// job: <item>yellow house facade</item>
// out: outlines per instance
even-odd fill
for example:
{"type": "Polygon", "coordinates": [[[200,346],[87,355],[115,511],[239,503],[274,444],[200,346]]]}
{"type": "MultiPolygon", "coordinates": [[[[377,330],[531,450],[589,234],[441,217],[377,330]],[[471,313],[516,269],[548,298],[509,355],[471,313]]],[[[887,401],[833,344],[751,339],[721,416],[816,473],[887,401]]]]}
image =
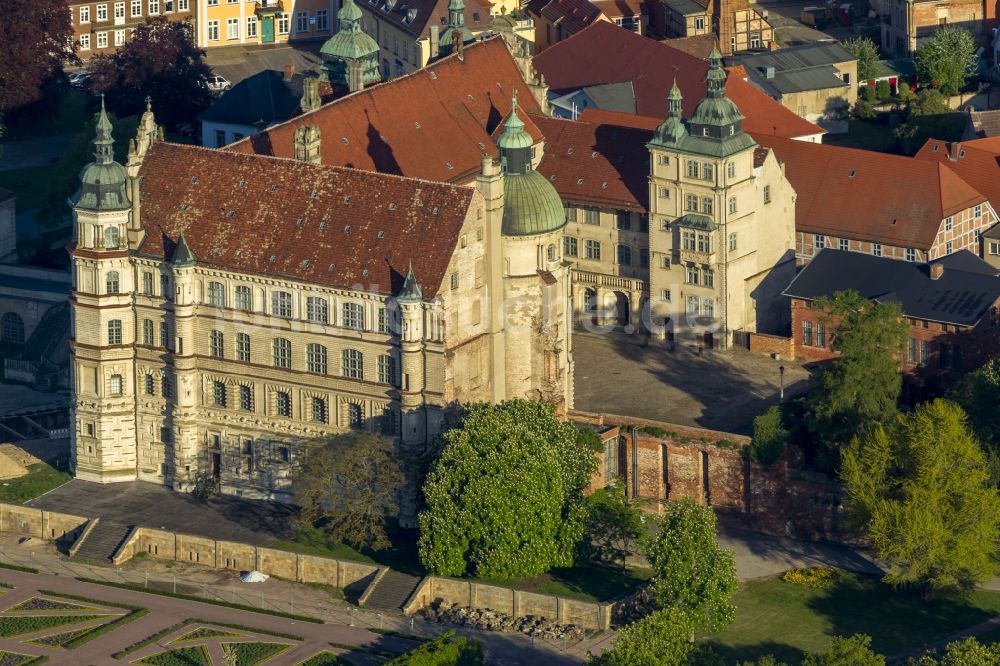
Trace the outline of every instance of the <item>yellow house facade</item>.
{"type": "Polygon", "coordinates": [[[329,38],[333,34],[338,3],[334,0],[194,0],[197,5],[197,42],[200,47],[207,48],[239,44],[254,45],[278,44],[287,42],[329,38]]]}

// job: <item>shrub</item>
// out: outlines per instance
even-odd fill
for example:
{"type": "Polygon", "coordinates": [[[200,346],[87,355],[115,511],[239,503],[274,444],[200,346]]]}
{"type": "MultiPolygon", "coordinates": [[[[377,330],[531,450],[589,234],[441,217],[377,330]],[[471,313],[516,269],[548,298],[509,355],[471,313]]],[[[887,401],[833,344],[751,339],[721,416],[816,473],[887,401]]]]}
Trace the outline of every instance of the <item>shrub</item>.
{"type": "Polygon", "coordinates": [[[753,424],[753,436],[749,451],[751,459],[764,465],[769,465],[778,461],[784,453],[789,434],[783,425],[782,410],[780,405],[774,405],[763,414],[755,418],[753,424]]]}
{"type": "Polygon", "coordinates": [[[892,97],[890,85],[887,80],[881,80],[876,83],[875,92],[876,96],[879,100],[884,101],[888,100],[892,97]]]}
{"type": "Polygon", "coordinates": [[[782,580],[789,583],[806,587],[824,589],[831,587],[839,579],[839,572],[835,569],[827,567],[811,567],[813,568],[795,569],[785,572],[782,577],[782,580]]]}
{"type": "Polygon", "coordinates": [[[456,636],[454,631],[449,631],[388,662],[386,666],[481,666],[484,662],[482,649],[479,643],[464,636],[456,636]]]}
{"type": "Polygon", "coordinates": [[[876,101],[877,93],[876,88],[868,85],[861,86],[859,97],[867,102],[872,102],[876,101]]]}

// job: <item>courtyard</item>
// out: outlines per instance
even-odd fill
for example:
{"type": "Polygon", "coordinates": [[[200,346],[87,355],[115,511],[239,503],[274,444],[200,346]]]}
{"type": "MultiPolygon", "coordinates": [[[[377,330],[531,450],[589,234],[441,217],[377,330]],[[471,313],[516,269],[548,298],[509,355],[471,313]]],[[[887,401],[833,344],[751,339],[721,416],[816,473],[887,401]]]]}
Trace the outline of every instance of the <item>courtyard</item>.
{"type": "Polygon", "coordinates": [[[618,331],[601,335],[576,329],[573,334],[573,357],[575,362],[574,407],[579,410],[633,417],[747,435],[751,434],[753,419],[779,400],[782,366],[786,399],[804,392],[808,386],[809,373],[803,364],[790,360],[776,360],[766,356],[739,350],[727,351],[704,350],[679,344],[671,351],[665,344],[618,331]]]}

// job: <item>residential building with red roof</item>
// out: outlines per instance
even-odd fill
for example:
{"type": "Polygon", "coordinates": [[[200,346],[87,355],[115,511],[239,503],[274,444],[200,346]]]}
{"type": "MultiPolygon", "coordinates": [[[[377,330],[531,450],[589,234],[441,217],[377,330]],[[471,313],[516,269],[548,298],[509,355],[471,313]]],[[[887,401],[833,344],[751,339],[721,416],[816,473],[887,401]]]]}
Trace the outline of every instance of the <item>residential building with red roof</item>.
{"type": "Polygon", "coordinates": [[[927,262],[964,249],[979,254],[980,236],[997,222],[996,213],[985,195],[947,163],[934,163],[928,160],[821,144],[809,145],[777,137],[758,134],[756,138],[760,144],[772,149],[782,163],[796,193],[796,254],[800,263],[805,263],[821,249],[829,247],[918,262],[927,262]]]}
{"type": "MultiPolygon", "coordinates": [[[[945,166],[959,176],[987,198],[993,211],[1000,205],[1000,137],[989,137],[965,142],[950,142],[934,139],[928,140],[916,155],[917,159],[938,163],[945,166]]],[[[983,231],[983,239],[978,248],[969,248],[994,266],[1000,267],[1000,226],[995,225],[983,231]]]]}
{"type": "MultiPolygon", "coordinates": [[[[684,97],[684,115],[690,115],[699,101],[706,95],[706,76],[708,65],[706,61],[669,45],[622,30],[613,30],[614,26],[597,23],[536,56],[532,64],[544,77],[553,94],[563,94],[590,86],[624,82],[632,83],[635,114],[661,119],[666,117],[667,105],[666,93],[675,79],[684,97]]],[[[738,76],[730,76],[727,86],[727,95],[740,109],[746,119],[746,130],[752,133],[766,133],[818,142],[825,130],[800,117],[745,80],[745,72],[740,71],[738,76]]]]}
{"type": "Polygon", "coordinates": [[[596,22],[604,22],[614,26],[613,21],[595,4],[587,0],[530,0],[525,6],[525,11],[535,24],[535,53],[539,53],[577,33],[596,22]]]}
{"type": "Polygon", "coordinates": [[[770,50],[773,39],[773,29],[767,19],[767,11],[749,0],[651,0],[648,4],[651,34],[661,38],[687,38],[708,34],[712,36],[723,54],[727,56],[748,51],[770,50]]]}

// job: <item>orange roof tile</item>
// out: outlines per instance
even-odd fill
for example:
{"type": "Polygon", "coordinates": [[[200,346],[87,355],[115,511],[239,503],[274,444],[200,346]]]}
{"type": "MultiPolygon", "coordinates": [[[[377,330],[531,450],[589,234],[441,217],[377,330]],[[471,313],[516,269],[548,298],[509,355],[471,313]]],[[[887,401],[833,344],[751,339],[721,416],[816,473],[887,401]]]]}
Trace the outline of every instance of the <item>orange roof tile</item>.
{"type": "Polygon", "coordinates": [[[359,285],[377,293],[396,294],[402,285],[410,260],[425,297],[434,297],[442,282],[473,196],[474,189],[345,168],[313,165],[298,161],[156,142],[148,151],[141,170],[143,197],[141,222],[147,234],[139,252],[149,255],[170,257],[181,232],[200,264],[255,274],[282,276],[310,283],[352,289],[359,285]]]}
{"type": "Polygon", "coordinates": [[[563,201],[571,203],[645,212],[648,206],[648,161],[645,144],[651,137],[651,132],[642,129],[540,116],[533,116],[534,120],[546,137],[545,152],[537,170],[550,179],[563,201]]]}
{"type": "Polygon", "coordinates": [[[953,147],[953,143],[934,139],[928,140],[915,156],[918,159],[942,163],[987,197],[994,209],[1000,208],[1000,136],[963,142],[956,146],[957,159],[953,160],[949,157],[953,147]]]}
{"type": "Polygon", "coordinates": [[[714,47],[717,39],[713,33],[706,33],[704,34],[687,37],[666,39],[662,41],[673,48],[703,60],[707,60],[709,55],[714,47]]]}
{"type": "Polygon", "coordinates": [[[323,163],[422,178],[442,182],[460,182],[473,176],[480,170],[482,153],[498,154],[490,135],[510,111],[512,93],[515,88],[519,91],[519,106],[528,114],[541,110],[530,94],[517,66],[501,38],[496,37],[465,47],[463,60],[453,54],[413,73],[350,95],[228,146],[225,151],[293,157],[293,137],[298,126],[317,125],[321,131],[323,163]]]}
{"type": "Polygon", "coordinates": [[[943,218],[985,201],[985,197],[948,167],[923,160],[877,152],[798,141],[756,133],[753,137],[761,144],[772,149],[785,167],[785,173],[796,192],[796,229],[801,231],[884,243],[927,250],[933,243],[943,218]]]}
{"type": "MultiPolygon", "coordinates": [[[[683,113],[688,117],[706,94],[706,74],[708,65],[705,61],[660,42],[639,35],[606,22],[597,22],[578,33],[546,49],[533,59],[535,67],[544,76],[553,91],[565,92],[588,86],[629,81],[634,87],[637,115],[666,118],[667,95],[675,76],[683,95],[683,113]]],[[[821,134],[824,130],[800,117],[774,100],[739,76],[730,75],[727,84],[727,94],[745,116],[744,129],[753,132],[763,132],[791,138],[821,134]]]]}

